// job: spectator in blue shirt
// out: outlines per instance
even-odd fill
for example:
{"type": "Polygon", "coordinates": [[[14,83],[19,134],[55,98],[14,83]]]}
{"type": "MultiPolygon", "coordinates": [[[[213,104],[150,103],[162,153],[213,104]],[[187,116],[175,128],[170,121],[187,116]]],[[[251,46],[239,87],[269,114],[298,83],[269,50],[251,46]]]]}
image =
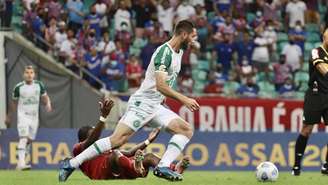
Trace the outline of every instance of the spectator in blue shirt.
{"type": "Polygon", "coordinates": [[[46,29],[43,19],[41,18],[42,14],[42,10],[41,9],[38,11],[38,15],[32,20],[32,28],[34,33],[39,37],[43,38],[45,31],[45,27],[46,29]]]}
{"type": "Polygon", "coordinates": [[[216,16],[211,20],[210,19],[210,23],[214,29],[214,32],[217,32],[220,27],[225,24],[225,17],[227,16],[226,13],[227,12],[216,12],[216,16]]]}
{"type": "Polygon", "coordinates": [[[69,19],[69,28],[73,30],[75,34],[76,34],[79,29],[82,28],[84,17],[84,3],[80,0],[68,0],[66,4],[66,8],[67,8],[69,15],[68,13],[69,19]]]}
{"type": "Polygon", "coordinates": [[[242,97],[251,98],[255,98],[257,97],[259,92],[259,88],[257,84],[255,84],[252,78],[248,78],[246,84],[241,85],[237,90],[236,93],[242,97]]]}
{"type": "Polygon", "coordinates": [[[293,37],[294,37],[294,41],[296,45],[297,45],[301,48],[303,53],[304,53],[304,45],[306,38],[306,31],[303,29],[301,21],[297,21],[295,27],[290,29],[289,34],[290,35],[293,37]]]}
{"type": "Polygon", "coordinates": [[[231,68],[232,57],[234,49],[233,50],[232,38],[232,34],[228,33],[224,33],[224,38],[223,42],[220,42],[215,45],[215,50],[217,57],[217,63],[223,64],[222,65],[224,74],[228,74],[228,73],[231,68]]]}
{"type": "Polygon", "coordinates": [[[293,98],[295,94],[295,91],[296,89],[294,85],[291,77],[288,77],[285,82],[280,88],[279,90],[279,94],[281,98],[293,98]]]}
{"type": "MultiPolygon", "coordinates": [[[[87,67],[87,70],[93,75],[98,78],[100,78],[101,68],[102,57],[100,53],[97,52],[96,47],[92,47],[90,51],[90,53],[86,53],[84,57],[84,59],[86,63],[87,67]]],[[[100,83],[99,85],[94,79],[90,78],[87,79],[91,85],[97,88],[99,88],[100,83]]]]}
{"type": "Polygon", "coordinates": [[[151,59],[152,54],[153,54],[156,49],[158,45],[156,42],[156,38],[154,36],[150,36],[149,42],[145,45],[140,54],[140,57],[139,57],[142,61],[142,66],[143,70],[145,70],[146,71],[151,59]]]}
{"type": "Polygon", "coordinates": [[[107,90],[114,91],[119,91],[123,83],[125,70],[124,68],[124,64],[121,63],[115,60],[109,60],[102,68],[102,80],[105,82],[107,90]]]}
{"type": "Polygon", "coordinates": [[[245,55],[248,61],[250,65],[251,63],[252,65],[252,55],[255,45],[253,41],[253,40],[250,39],[250,36],[248,32],[244,32],[243,37],[243,41],[237,42],[234,43],[235,47],[234,45],[236,51],[238,55],[238,63],[241,67],[242,64],[243,58],[245,55]]]}
{"type": "Polygon", "coordinates": [[[101,31],[100,22],[102,18],[102,16],[98,14],[97,13],[95,5],[93,5],[90,9],[90,13],[87,17],[87,20],[89,20],[90,26],[90,28],[95,30],[96,32],[96,37],[99,41],[101,35],[101,31]]]}
{"type": "Polygon", "coordinates": [[[214,0],[214,9],[217,11],[224,12],[228,12],[230,11],[231,1],[232,0],[214,0]]]}
{"type": "Polygon", "coordinates": [[[43,40],[45,33],[46,27],[44,22],[42,18],[43,12],[43,10],[39,8],[37,16],[33,19],[32,20],[32,28],[33,32],[35,35],[34,39],[35,37],[36,45],[45,51],[47,50],[47,46],[44,44],[43,40]]]}

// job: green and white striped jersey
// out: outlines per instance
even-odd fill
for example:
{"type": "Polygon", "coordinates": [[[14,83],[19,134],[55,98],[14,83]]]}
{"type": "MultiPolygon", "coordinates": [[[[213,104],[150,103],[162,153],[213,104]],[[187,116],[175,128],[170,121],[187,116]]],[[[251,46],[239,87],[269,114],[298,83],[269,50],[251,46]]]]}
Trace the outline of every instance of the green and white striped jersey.
{"type": "Polygon", "coordinates": [[[183,50],[180,50],[179,53],[175,52],[167,42],[157,48],[153,54],[149,65],[146,72],[145,78],[140,87],[132,97],[132,98],[143,99],[154,105],[158,105],[162,103],[165,98],[165,96],[160,93],[156,88],[155,72],[159,72],[166,73],[167,77],[166,81],[169,86],[172,87],[176,81],[179,72],[181,68],[181,61],[183,53],[183,50]]]}
{"type": "Polygon", "coordinates": [[[17,110],[18,116],[28,115],[30,116],[34,116],[38,117],[40,97],[47,94],[44,86],[42,82],[35,80],[30,84],[26,84],[25,81],[18,83],[15,87],[13,91],[12,97],[13,99],[18,101],[17,110]]]}

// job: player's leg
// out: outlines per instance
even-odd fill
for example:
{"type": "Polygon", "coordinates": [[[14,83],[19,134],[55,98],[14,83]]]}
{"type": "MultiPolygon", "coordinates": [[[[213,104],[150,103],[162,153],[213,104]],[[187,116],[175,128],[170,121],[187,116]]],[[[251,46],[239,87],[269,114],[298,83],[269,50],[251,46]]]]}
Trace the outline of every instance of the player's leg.
{"type": "Polygon", "coordinates": [[[18,158],[17,169],[20,170],[25,170],[30,168],[30,166],[26,165],[26,161],[25,160],[27,149],[27,145],[29,141],[29,121],[31,121],[20,116],[18,118],[17,130],[18,128],[19,141],[17,149],[18,154],[18,158]]]}
{"type": "Polygon", "coordinates": [[[294,165],[292,171],[292,175],[298,176],[301,172],[301,164],[305,149],[309,138],[311,134],[313,129],[313,125],[320,123],[321,119],[322,112],[320,111],[310,111],[304,110],[304,116],[303,125],[300,133],[296,141],[295,148],[295,160],[294,165]]]}
{"type": "Polygon", "coordinates": [[[321,169],[321,173],[327,175],[328,175],[328,145],[327,143],[327,148],[325,162],[322,166],[321,169]]]}
{"type": "Polygon", "coordinates": [[[190,163],[190,158],[187,156],[183,156],[183,157],[175,166],[175,171],[180,174],[184,174],[182,173],[189,167],[190,163]]]}
{"type": "Polygon", "coordinates": [[[191,138],[193,134],[193,130],[189,123],[185,121],[172,111],[162,106],[156,115],[153,121],[157,123],[166,128],[167,131],[173,135],[169,142],[166,150],[159,163],[157,168],[154,171],[154,175],[165,178],[170,180],[182,180],[182,176],[170,170],[170,166],[173,161],[179,156],[191,138]],[[172,175],[177,177],[172,179],[172,175]]]}
{"type": "MultiPolygon", "coordinates": [[[[328,145],[327,143],[327,148],[325,162],[322,166],[321,169],[321,173],[325,175],[328,175],[328,145]]],[[[323,118],[326,126],[328,126],[328,109],[326,110],[325,111],[323,115],[323,118]]]]}
{"type": "Polygon", "coordinates": [[[74,158],[70,160],[70,162],[71,166],[75,168],[79,167],[83,162],[92,158],[106,151],[117,148],[126,143],[131,136],[133,135],[134,131],[130,127],[125,124],[121,122],[120,122],[115,129],[112,135],[98,140],[92,145],[90,146],[77,156],[74,158]]]}
{"type": "MultiPolygon", "coordinates": [[[[155,168],[157,166],[161,159],[156,155],[152,153],[148,153],[144,155],[143,166],[148,172],[149,168],[155,168]]],[[[171,163],[170,168],[171,169],[175,171],[180,174],[181,174],[185,171],[184,170],[188,168],[189,164],[189,157],[185,156],[184,156],[177,164],[171,163]]]]}

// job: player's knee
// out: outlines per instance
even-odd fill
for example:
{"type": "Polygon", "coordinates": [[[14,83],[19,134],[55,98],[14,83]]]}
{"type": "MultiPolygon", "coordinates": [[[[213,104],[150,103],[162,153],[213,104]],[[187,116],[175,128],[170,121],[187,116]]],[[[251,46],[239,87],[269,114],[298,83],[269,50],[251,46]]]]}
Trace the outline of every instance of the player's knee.
{"type": "Polygon", "coordinates": [[[124,144],[124,136],[120,134],[115,134],[111,136],[110,139],[111,144],[113,148],[119,147],[120,146],[124,144]]]}
{"type": "Polygon", "coordinates": [[[301,133],[303,136],[308,137],[311,135],[313,127],[312,125],[307,125],[303,126],[301,133]]]}
{"type": "Polygon", "coordinates": [[[188,137],[190,140],[192,138],[193,134],[193,129],[190,124],[186,124],[185,129],[184,127],[185,132],[184,130],[185,134],[184,135],[188,137]]]}
{"type": "Polygon", "coordinates": [[[192,138],[193,134],[193,129],[190,124],[189,124],[185,122],[184,123],[180,123],[177,125],[179,125],[178,127],[180,128],[177,129],[179,133],[177,134],[181,134],[184,135],[190,139],[192,138]]]}

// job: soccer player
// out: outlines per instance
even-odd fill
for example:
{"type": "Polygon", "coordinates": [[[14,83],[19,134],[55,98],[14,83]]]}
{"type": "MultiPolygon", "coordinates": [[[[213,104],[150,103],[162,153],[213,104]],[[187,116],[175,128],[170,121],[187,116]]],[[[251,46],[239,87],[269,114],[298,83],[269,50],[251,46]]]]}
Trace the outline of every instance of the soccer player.
{"type": "Polygon", "coordinates": [[[126,143],[131,136],[149,122],[149,126],[156,127],[163,127],[173,135],[169,142],[167,148],[158,165],[154,170],[154,175],[163,178],[174,181],[178,180],[182,180],[182,175],[170,169],[170,165],[180,154],[193,135],[193,131],[191,126],[174,112],[162,105],[166,97],[170,97],[176,99],[186,106],[189,110],[194,111],[198,109],[199,105],[195,100],[173,90],[172,87],[177,77],[181,67],[181,60],[183,52],[189,45],[195,44],[197,37],[197,32],[193,23],[187,20],[182,20],[176,24],[173,36],[170,40],[157,48],[152,57],[149,65],[147,69],[145,79],[138,90],[130,97],[126,113],[122,117],[111,136],[97,140],[94,144],[90,146],[77,156],[72,159],[64,161],[60,167],[59,176],[59,181],[65,181],[70,176],[74,169],[80,166],[83,162],[109,150],[117,148],[126,143]]]}
{"type": "MultiPolygon", "coordinates": [[[[87,176],[91,179],[129,179],[142,178],[147,176],[150,167],[155,167],[160,160],[157,156],[151,153],[143,154],[142,150],[155,140],[159,133],[160,129],[156,129],[150,133],[148,139],[138,144],[129,150],[128,151],[122,150],[112,150],[105,152],[98,156],[90,160],[83,162],[80,166],[81,171],[87,176]]],[[[79,143],[75,144],[73,150],[73,155],[75,156],[81,153],[85,149],[89,146],[93,144],[100,136],[104,125],[104,121],[99,121],[95,127],[85,126],[80,128],[78,132],[78,137],[79,143]]],[[[110,111],[113,106],[113,101],[109,100],[103,100],[100,104],[100,108],[101,116],[105,118],[107,117],[110,111]]],[[[189,161],[187,157],[184,157],[177,165],[171,164],[170,168],[179,173],[183,173],[183,171],[188,167],[189,161]]]]}
{"type": "MultiPolygon", "coordinates": [[[[326,29],[323,35],[323,44],[319,47],[316,48],[311,51],[311,55],[309,63],[309,72],[310,78],[308,83],[309,87],[305,95],[304,101],[304,105],[303,126],[301,132],[298,137],[296,141],[295,150],[295,161],[294,165],[292,169],[292,175],[299,176],[301,172],[301,163],[307,143],[308,139],[312,132],[313,126],[316,124],[320,124],[322,117],[326,125],[328,125],[328,29],[326,29]]],[[[326,162],[322,165],[321,172],[323,174],[328,174],[328,151],[326,157],[326,162]]]]}
{"type": "Polygon", "coordinates": [[[39,122],[39,109],[40,99],[45,106],[46,112],[51,112],[52,110],[51,102],[49,96],[47,95],[45,87],[43,83],[34,79],[35,73],[33,66],[29,66],[31,65],[25,67],[23,76],[25,80],[17,84],[14,88],[12,96],[13,100],[11,113],[17,108],[17,127],[19,136],[18,153],[18,161],[16,169],[21,170],[26,170],[31,168],[31,165],[26,164],[25,156],[29,151],[32,142],[35,138],[37,133],[39,122]]]}

